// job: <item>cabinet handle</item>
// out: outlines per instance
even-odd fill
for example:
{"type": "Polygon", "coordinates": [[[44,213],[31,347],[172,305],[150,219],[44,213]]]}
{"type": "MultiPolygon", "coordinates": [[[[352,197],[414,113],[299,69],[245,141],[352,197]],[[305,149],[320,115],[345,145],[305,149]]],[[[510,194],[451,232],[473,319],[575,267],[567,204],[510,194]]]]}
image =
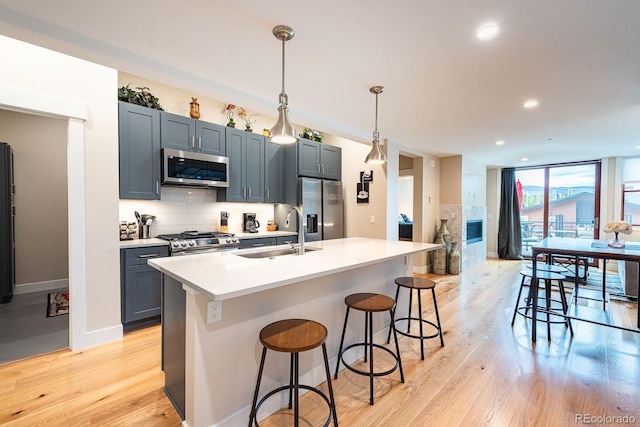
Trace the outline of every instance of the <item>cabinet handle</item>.
{"type": "Polygon", "coordinates": [[[195,136],[191,136],[191,145],[192,149],[195,149],[195,136]]]}
{"type": "Polygon", "coordinates": [[[322,171],[321,171],[324,175],[325,171],[325,166],[323,163],[321,166],[322,171]]]}
{"type": "Polygon", "coordinates": [[[200,137],[198,137],[198,149],[201,150],[202,150],[202,138],[200,137]]]}
{"type": "Polygon", "coordinates": [[[142,258],[152,258],[160,256],[157,254],[142,254],[144,255],[140,255],[137,257],[142,258]]]}
{"type": "Polygon", "coordinates": [[[244,186],[242,189],[242,197],[245,198],[246,198],[246,189],[244,186]]]}
{"type": "Polygon", "coordinates": [[[270,197],[270,191],[267,187],[266,192],[266,196],[268,200],[270,197]]]}
{"type": "Polygon", "coordinates": [[[251,189],[249,186],[248,191],[248,197],[250,200],[251,196],[251,189]]]}
{"type": "Polygon", "coordinates": [[[251,246],[255,247],[259,247],[264,246],[264,243],[255,243],[251,246]]]}
{"type": "Polygon", "coordinates": [[[317,164],[317,172],[320,173],[321,171],[321,165],[319,164],[317,164]]]}
{"type": "Polygon", "coordinates": [[[159,181],[156,181],[156,195],[159,195],[159,181]]]}

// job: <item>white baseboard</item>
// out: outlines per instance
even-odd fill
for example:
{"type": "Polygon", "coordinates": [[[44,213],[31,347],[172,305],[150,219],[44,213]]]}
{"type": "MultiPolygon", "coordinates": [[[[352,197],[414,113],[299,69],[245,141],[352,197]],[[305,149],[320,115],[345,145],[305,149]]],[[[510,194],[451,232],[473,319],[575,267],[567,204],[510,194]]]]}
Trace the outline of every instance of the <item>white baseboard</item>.
{"type": "Polygon", "coordinates": [[[44,291],[69,287],[69,282],[68,278],[62,279],[48,281],[28,283],[22,284],[17,284],[14,289],[14,294],[23,294],[41,291],[44,291]]]}
{"type": "Polygon", "coordinates": [[[123,327],[121,323],[115,326],[87,332],[84,335],[84,342],[79,345],[73,345],[76,343],[71,343],[71,351],[78,351],[90,347],[103,344],[114,341],[121,340],[123,337],[123,327]]]}
{"type": "Polygon", "coordinates": [[[498,256],[497,252],[490,252],[488,251],[486,256],[488,257],[486,258],[498,258],[498,256]]]}
{"type": "Polygon", "coordinates": [[[430,271],[430,270],[429,266],[413,266],[412,272],[416,274],[425,274],[430,271]]]}

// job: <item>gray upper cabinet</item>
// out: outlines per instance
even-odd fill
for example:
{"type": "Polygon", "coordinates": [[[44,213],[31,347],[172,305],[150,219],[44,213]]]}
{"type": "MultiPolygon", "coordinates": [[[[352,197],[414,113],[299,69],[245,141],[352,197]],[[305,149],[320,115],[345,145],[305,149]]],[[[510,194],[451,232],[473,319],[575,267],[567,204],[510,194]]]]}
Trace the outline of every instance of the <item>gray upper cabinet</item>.
{"type": "Polygon", "coordinates": [[[337,180],[341,180],[341,148],[301,138],[298,143],[288,146],[287,165],[293,165],[297,164],[297,175],[299,176],[337,180]]]}
{"type": "Polygon", "coordinates": [[[219,190],[218,201],[239,202],[265,202],[265,138],[261,135],[246,132],[242,130],[226,127],[226,133],[227,155],[229,159],[229,187],[224,190],[219,190]]]}
{"type": "Polygon", "coordinates": [[[321,178],[341,181],[341,148],[325,144],[320,144],[321,146],[320,158],[321,170],[321,178]]]}
{"type": "Polygon", "coordinates": [[[120,185],[119,194],[121,199],[144,199],[151,200],[160,199],[161,148],[160,141],[160,111],[124,102],[119,102],[119,169],[120,185]]]}
{"type": "Polygon", "coordinates": [[[208,154],[226,156],[226,149],[225,126],[198,120],[165,112],[161,112],[161,142],[162,148],[171,148],[184,151],[193,151],[208,154]]]}
{"type": "Polygon", "coordinates": [[[283,145],[272,143],[265,137],[265,202],[270,203],[284,203],[285,199],[285,183],[284,179],[285,163],[285,148],[283,145]]]}

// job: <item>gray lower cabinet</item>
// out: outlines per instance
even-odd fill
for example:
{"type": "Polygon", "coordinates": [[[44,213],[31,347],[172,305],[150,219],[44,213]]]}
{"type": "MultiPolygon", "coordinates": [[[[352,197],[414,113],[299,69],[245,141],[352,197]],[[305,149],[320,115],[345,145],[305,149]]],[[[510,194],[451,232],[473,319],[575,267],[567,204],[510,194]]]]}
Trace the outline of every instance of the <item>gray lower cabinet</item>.
{"type": "Polygon", "coordinates": [[[240,249],[249,248],[261,247],[266,246],[273,246],[277,244],[277,241],[276,237],[266,237],[262,238],[256,238],[240,239],[239,246],[240,249]]]}
{"type": "Polygon", "coordinates": [[[226,128],[227,157],[229,157],[229,187],[218,192],[218,201],[237,202],[265,202],[265,176],[264,172],[265,154],[265,137],[260,135],[233,128],[226,128]]]}
{"type": "Polygon", "coordinates": [[[160,111],[120,101],[118,104],[119,108],[119,195],[121,199],[144,199],[151,200],[160,199],[161,148],[160,143],[160,111]]]}
{"type": "Polygon", "coordinates": [[[240,249],[251,248],[263,247],[270,246],[293,243],[298,243],[298,236],[293,235],[291,236],[265,237],[255,238],[248,238],[240,239],[239,247],[240,249]]]}
{"type": "Polygon", "coordinates": [[[166,112],[161,112],[161,144],[162,148],[171,148],[183,151],[187,151],[200,152],[206,154],[226,156],[226,147],[225,126],[198,120],[166,112]]]}
{"type": "Polygon", "coordinates": [[[147,259],[168,256],[169,252],[168,246],[153,246],[147,247],[121,249],[121,319],[124,329],[127,330],[158,322],[161,311],[161,296],[162,276],[160,272],[147,264],[147,259]]]}
{"type": "Polygon", "coordinates": [[[280,236],[276,238],[276,244],[279,245],[285,244],[298,243],[298,237],[297,235],[293,235],[291,236],[280,236]]]}

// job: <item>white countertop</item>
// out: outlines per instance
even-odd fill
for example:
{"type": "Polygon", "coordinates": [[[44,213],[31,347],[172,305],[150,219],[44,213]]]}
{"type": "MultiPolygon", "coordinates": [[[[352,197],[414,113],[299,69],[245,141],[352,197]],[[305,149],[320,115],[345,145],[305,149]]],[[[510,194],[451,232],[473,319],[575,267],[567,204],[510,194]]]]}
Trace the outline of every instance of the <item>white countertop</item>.
{"type": "Polygon", "coordinates": [[[120,242],[120,249],[131,248],[143,247],[158,246],[169,246],[169,241],[157,238],[150,238],[146,239],[122,240],[120,242]]]}
{"type": "Polygon", "coordinates": [[[214,300],[223,300],[250,294],[359,267],[438,248],[440,245],[425,243],[362,238],[348,238],[307,243],[306,246],[319,247],[324,249],[306,253],[302,256],[286,255],[273,258],[246,258],[236,255],[237,253],[258,252],[267,248],[225,251],[184,256],[152,259],[147,262],[157,269],[199,292],[207,295],[214,300]]]}

